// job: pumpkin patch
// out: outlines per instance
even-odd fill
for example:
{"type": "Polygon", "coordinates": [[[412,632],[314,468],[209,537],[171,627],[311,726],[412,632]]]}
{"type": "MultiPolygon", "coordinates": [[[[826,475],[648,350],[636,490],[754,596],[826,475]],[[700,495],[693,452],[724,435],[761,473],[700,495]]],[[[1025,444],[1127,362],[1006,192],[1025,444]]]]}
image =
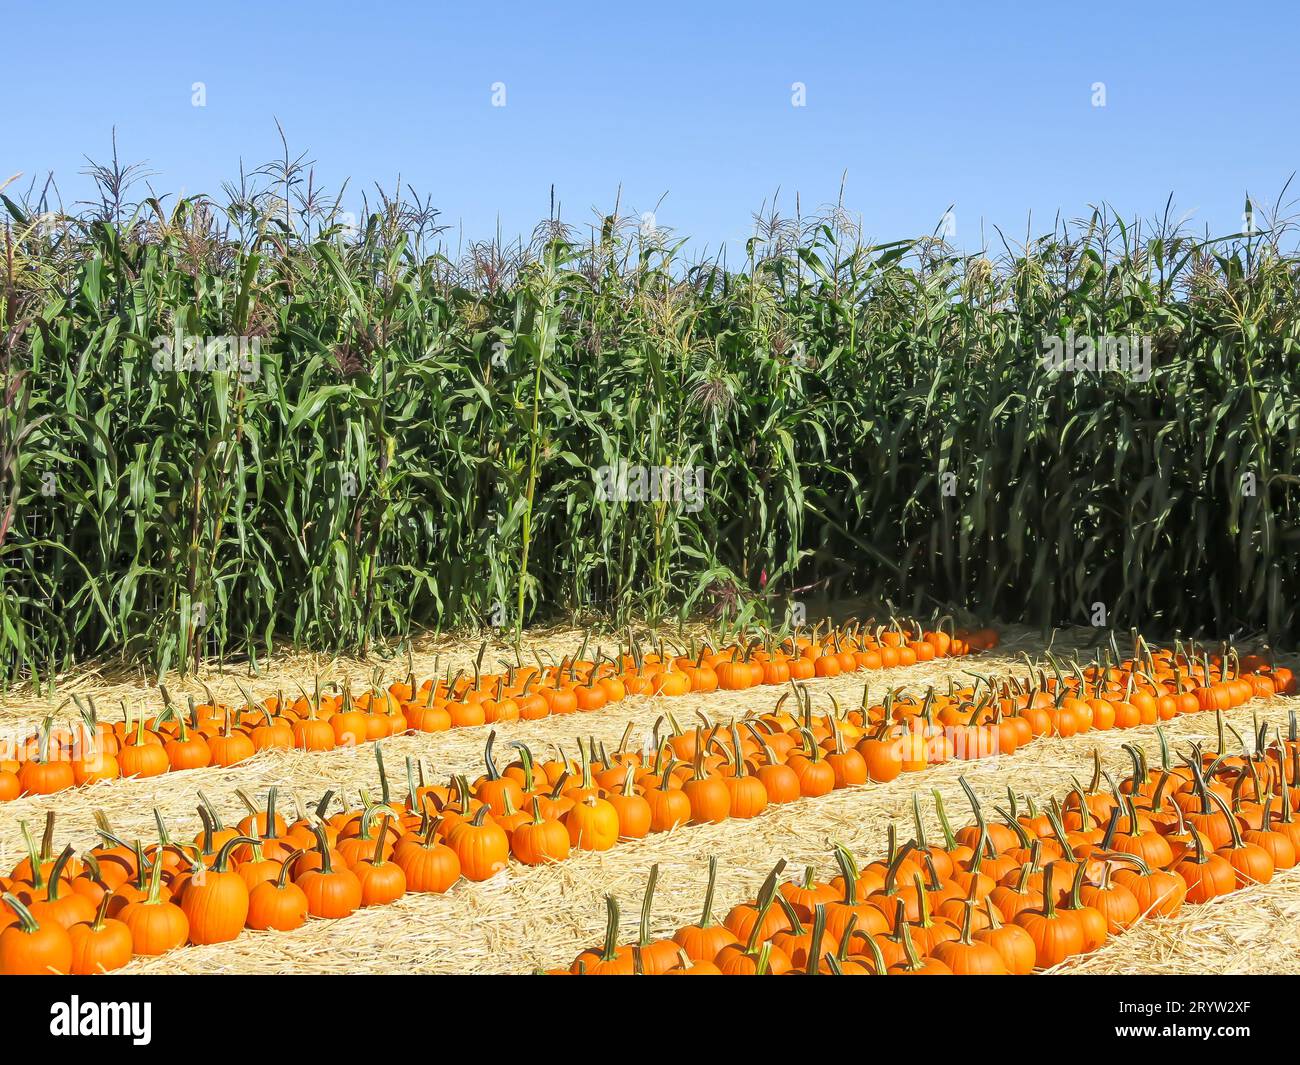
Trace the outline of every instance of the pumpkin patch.
{"type": "Polygon", "coordinates": [[[1231,787],[1253,768],[1288,792],[1300,771],[1300,748],[1294,736],[1262,747],[1244,766],[1222,767],[1222,750],[1212,759],[1193,748],[1177,765],[1165,763],[1153,777],[1139,758],[1132,774],[1110,787],[1092,786],[1036,802],[1009,791],[1010,804],[992,818],[967,785],[974,820],[954,835],[940,803],[935,813],[946,830],[946,845],[928,845],[916,795],[914,835],[901,843],[892,832],[882,854],[863,868],[843,847],[836,847],[837,878],[820,880],[812,867],[783,882],[781,861],[753,898],[734,907],[718,925],[712,915],[717,862],[710,858],[701,921],[659,938],[646,935],[646,917],[658,871],[651,871],[638,941],[621,947],[618,902],[610,896],[604,943],[552,972],[561,975],[686,974],[696,971],[734,975],[1024,975],[1054,967],[1096,950],[1142,921],[1156,920],[1266,881],[1273,868],[1260,847],[1245,843],[1240,825],[1259,819],[1262,833],[1281,835],[1290,815],[1273,820],[1266,803],[1222,804],[1231,841],[1215,852],[1183,814],[1177,796],[1193,804],[1215,782],[1231,787]],[[1168,844],[1158,860],[1148,861],[1136,854],[1148,832],[1168,844]],[[1104,831],[1087,828],[1107,809],[1104,831]]]}
{"type": "MultiPolygon", "coordinates": [[[[1155,650],[1137,638],[1126,657],[1113,646],[1088,663],[1049,656],[1035,669],[910,692],[895,688],[846,709],[833,694],[819,700],[816,682],[785,679],[773,706],[723,723],[699,717],[689,729],[666,712],[642,749],[630,746],[630,727],[616,748],[579,740],[577,755],[539,762],[527,744],[515,740],[503,757],[494,726],[482,750],[482,773],[431,781],[423,760],[407,759],[405,798],[393,796],[379,738],[373,747],[379,787],[352,800],[330,790],[290,821],[273,786],[260,801],[240,791],[244,812],[227,817],[200,791],[197,833],[184,841],[156,814],[157,838],[128,844],[101,815],[100,842],[79,855],[71,845],[57,851],[52,811],[39,840],[23,825],[27,855],[5,876],[9,970],[102,971],[191,944],[225,944],[247,929],[290,932],[312,919],[345,920],[361,909],[388,906],[410,893],[447,894],[459,881],[481,882],[664,833],[761,817],[772,807],[814,802],[833,791],[874,788],[946,763],[1015,755],[1049,736],[1076,746],[1090,733],[1190,714],[1213,715],[1219,742],[1213,754],[1196,744],[1174,754],[1163,740],[1158,768],[1139,746],[1129,744],[1130,772],[1117,783],[1095,762],[1091,781],[1039,806],[1010,792],[1010,808],[989,813],[967,786],[974,821],[955,831],[936,792],[934,814],[943,830],[942,844],[928,839],[918,796],[913,797],[914,835],[865,866],[842,846],[834,852],[839,875],[823,883],[810,868],[719,918],[713,911],[712,867],[699,922],[661,941],[650,936],[650,899],[646,897],[638,943],[623,949],[610,937],[572,963],[574,972],[832,972],[981,973],[1025,971],[1032,946],[1033,966],[1043,969],[1095,949],[1139,920],[1262,884],[1297,862],[1300,743],[1294,721],[1286,737],[1265,727],[1236,754],[1230,748],[1228,715],[1241,704],[1295,687],[1290,673],[1225,647],[1215,654],[1190,642],[1155,650]],[[1138,710],[1132,725],[1097,712],[1118,704],[1138,710]]],[[[166,729],[167,722],[139,720],[134,735],[166,729]]],[[[608,918],[618,927],[618,903],[611,898],[608,918]]],[[[497,683],[489,689],[498,704],[508,696],[497,683]]],[[[381,714],[403,704],[395,694],[381,714]]]]}
{"type": "Polygon", "coordinates": [[[901,647],[924,647],[928,660],[996,647],[997,633],[989,629],[949,636],[940,621],[929,631],[916,622],[894,619],[872,631],[855,623],[782,640],[763,634],[719,650],[704,646],[690,653],[644,652],[633,639],[617,656],[586,657],[588,642],[557,664],[532,668],[519,663],[499,674],[482,672],[483,645],[473,670],[417,682],[413,674],[382,689],[376,676],[374,689],[355,698],[346,682],[335,692],[323,691],[319,676],[297,699],[286,700],[283,691],[259,700],[246,690],[244,706],[225,705],[210,693],[201,705],[191,696],[181,708],[162,687],[163,710],[152,716],[121,706],[121,720],[105,721],[94,698],[73,697],[78,716],[71,728],[57,729],[52,716],[12,751],[0,750],[0,803],[27,795],[45,795],[99,781],[235,765],[266,749],[320,752],[375,742],[391,735],[440,732],[556,715],[598,712],[635,694],[667,698],[787,684],[796,664],[807,677],[841,674],[816,673],[816,663],[847,656],[849,671],[882,668],[877,650],[908,637],[901,647]]]}

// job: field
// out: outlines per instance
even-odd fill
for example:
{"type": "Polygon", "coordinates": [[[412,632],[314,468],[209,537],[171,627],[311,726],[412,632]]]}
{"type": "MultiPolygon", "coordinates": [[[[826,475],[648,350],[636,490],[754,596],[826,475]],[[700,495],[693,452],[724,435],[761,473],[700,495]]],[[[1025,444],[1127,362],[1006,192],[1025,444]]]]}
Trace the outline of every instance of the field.
{"type": "Polygon", "coordinates": [[[132,174],[115,161],[98,175],[103,202],[74,217],[36,196],[7,198],[0,354],[0,885],[6,893],[0,969],[179,973],[818,971],[1298,972],[1300,754],[1292,648],[1297,630],[1296,268],[1282,224],[1213,242],[1161,222],[1124,226],[1103,212],[1000,255],[959,256],[936,238],[867,245],[838,207],[813,218],[762,217],[743,264],[692,260],[683,244],[611,212],[587,232],[550,218],[531,242],[448,253],[426,204],[383,194],[357,230],[308,192],[289,158],[230,201],[123,199],[132,174]],[[687,928],[700,920],[711,857],[718,863],[711,911],[731,941],[705,950],[687,928]],[[1088,369],[1072,363],[1076,337],[1122,361],[1088,369]]]}
{"type": "MultiPolygon", "coordinates": [[[[410,894],[389,905],[369,907],[338,921],[311,920],[295,931],[245,931],[232,942],[184,947],[155,958],[136,957],[124,971],[177,973],[416,972],[523,972],[567,966],[580,950],[599,943],[605,921],[604,896],[612,892],[623,904],[622,942],[634,940],[639,903],[652,864],[659,868],[649,931],[656,939],[698,919],[708,857],[718,858],[716,909],[719,916],[749,897],[778,858],[796,872],[810,863],[829,879],[834,842],[861,856],[881,852],[889,823],[911,835],[913,793],[924,803],[927,834],[938,835],[930,791],[940,792],[955,824],[965,815],[964,776],[984,804],[1005,804],[1008,784],[1027,797],[1061,795],[1093,774],[1092,751],[1097,750],[1104,768],[1121,778],[1131,764],[1122,744],[1140,744],[1155,761],[1160,750],[1156,726],[1139,726],[1065,738],[1047,737],[1014,754],[946,764],[766,810],[755,818],[712,825],[687,824],[603,851],[579,853],[555,865],[528,868],[512,860],[505,871],[479,883],[463,880],[444,893],[410,894]]],[[[2,805],[5,868],[21,857],[20,819],[38,828],[47,810],[58,809],[57,846],[74,841],[80,851],[96,841],[96,811],[103,811],[121,839],[156,838],[155,809],[179,839],[196,832],[199,788],[217,810],[244,814],[240,793],[260,801],[274,784],[286,812],[294,795],[310,806],[327,787],[355,797],[364,788],[378,800],[373,744],[327,751],[265,751],[235,766],[175,772],[148,779],[106,781],[50,796],[21,798],[2,805]]],[[[1295,972],[1299,952],[1295,870],[1278,871],[1270,883],[1248,887],[1171,917],[1142,922],[1095,951],[1069,959],[1052,972],[1251,973],[1295,972]]],[[[588,736],[612,749],[631,726],[629,749],[638,748],[666,710],[684,722],[699,712],[721,721],[770,708],[780,695],[764,685],[742,691],[665,698],[641,695],[591,713],[383,739],[384,761],[395,770],[408,755],[423,760],[432,779],[482,774],[485,736],[496,730],[498,758],[509,740],[527,742],[540,758],[556,743],[571,755],[588,736]]],[[[878,671],[868,677],[872,687],[943,685],[979,673],[1010,671],[1043,648],[1036,635],[1018,628],[978,660],[955,659],[878,671]]],[[[282,658],[254,685],[260,694],[314,673],[353,679],[359,691],[370,683],[374,662],[298,655],[282,658]]],[[[151,705],[157,690],[139,680],[90,674],[68,679],[65,694],[95,695],[99,704],[151,705]]],[[[423,643],[411,659],[417,677],[447,664],[470,667],[479,647],[450,639],[423,643]]],[[[235,677],[209,669],[201,677],[169,678],[172,695],[243,701],[235,677]]],[[[1175,750],[1197,741],[1212,750],[1217,740],[1214,714],[1187,714],[1159,726],[1175,750]]],[[[1285,730],[1298,700],[1276,696],[1226,716],[1240,730],[1264,722],[1285,730]]],[[[819,704],[833,694],[847,707],[861,701],[861,674],[806,682],[819,704]]],[[[6,724],[18,730],[34,727],[48,708],[44,703],[11,699],[4,707],[6,724]]],[[[525,646],[563,656],[581,642],[582,632],[561,630],[535,634],[525,646]]],[[[1086,650],[1097,634],[1079,629],[1056,640],[1055,651],[1086,650]]]]}

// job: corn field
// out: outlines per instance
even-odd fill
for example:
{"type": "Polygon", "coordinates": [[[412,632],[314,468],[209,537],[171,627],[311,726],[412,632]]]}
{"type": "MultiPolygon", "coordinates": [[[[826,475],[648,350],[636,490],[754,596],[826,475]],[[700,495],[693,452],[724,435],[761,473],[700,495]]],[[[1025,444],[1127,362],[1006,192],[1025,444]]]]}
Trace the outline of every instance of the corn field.
{"type": "Polygon", "coordinates": [[[1285,222],[1215,241],[1163,221],[1125,225],[1103,210],[1022,244],[964,256],[934,237],[874,244],[837,207],[815,217],[760,214],[740,262],[694,257],[689,242],[613,212],[590,227],[549,218],[528,241],[453,245],[427,200],[381,191],[353,226],[289,157],[212,197],[130,200],[130,167],[98,169],[100,201],[64,211],[44,193],[6,192],[0,339],[0,675],[40,679],[84,656],[121,655],[164,671],[209,655],[260,654],[273,642],[350,650],[389,647],[417,629],[520,625],[570,614],[662,620],[709,611],[737,619],[781,619],[790,603],[861,595],[921,614],[949,604],[1046,627],[1063,622],[1219,634],[1250,629],[1288,640],[1297,631],[1298,264],[1285,222]],[[1045,337],[1149,337],[1151,373],[1061,372],[1044,364],[1045,337]],[[602,473],[622,468],[699,472],[700,499],[673,494],[632,503],[600,491],[602,473]],[[160,358],[160,338],[236,338],[241,361],[195,367],[160,358]]]}

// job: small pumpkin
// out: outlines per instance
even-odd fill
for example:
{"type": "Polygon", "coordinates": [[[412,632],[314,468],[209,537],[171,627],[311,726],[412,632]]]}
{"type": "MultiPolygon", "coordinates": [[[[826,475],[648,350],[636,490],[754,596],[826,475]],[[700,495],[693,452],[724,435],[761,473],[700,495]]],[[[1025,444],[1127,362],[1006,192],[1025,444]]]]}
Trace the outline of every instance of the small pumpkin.
{"type": "Polygon", "coordinates": [[[195,872],[187,881],[178,901],[189,923],[189,941],[195,944],[207,944],[231,941],[244,929],[249,907],[249,890],[244,878],[229,866],[234,848],[248,844],[257,845],[257,840],[244,836],[233,836],[222,845],[210,867],[205,866],[203,855],[198,856],[195,872]]]}
{"type": "MultiPolygon", "coordinates": [[[[446,844],[455,854],[459,862],[461,873],[469,880],[479,882],[486,880],[506,868],[509,855],[509,840],[504,830],[488,816],[488,808],[482,805],[470,820],[460,820],[451,828],[446,838],[446,844]]],[[[462,778],[463,794],[468,795],[468,785],[462,778]]]]}
{"type": "Polygon", "coordinates": [[[107,916],[110,895],[105,894],[101,899],[93,919],[88,923],[77,924],[68,930],[72,946],[72,956],[70,972],[76,975],[93,975],[113,971],[126,965],[131,960],[133,943],[130,929],[122,922],[107,916]]]}
{"type": "Polygon", "coordinates": [[[315,917],[335,919],[349,916],[361,905],[362,891],[360,881],[350,869],[334,868],[333,853],[323,828],[318,824],[314,829],[320,865],[297,874],[296,882],[307,898],[308,912],[315,917]]]}
{"type": "Polygon", "coordinates": [[[189,936],[189,920],[180,906],[161,896],[161,876],[164,863],[158,857],[153,863],[150,871],[147,891],[142,899],[128,903],[119,910],[116,917],[130,930],[134,954],[154,956],[163,954],[184,944],[189,936]]]}
{"type": "Polygon", "coordinates": [[[38,975],[67,974],[71,971],[73,948],[69,932],[54,920],[38,922],[27,907],[12,894],[5,891],[0,897],[16,916],[17,921],[0,930],[0,975],[38,975]]]}
{"type": "Polygon", "coordinates": [[[309,910],[308,899],[303,889],[289,879],[290,870],[304,851],[296,850],[285,858],[276,877],[258,884],[250,891],[247,921],[248,927],[258,930],[290,931],[302,926],[306,921],[309,910]]]}

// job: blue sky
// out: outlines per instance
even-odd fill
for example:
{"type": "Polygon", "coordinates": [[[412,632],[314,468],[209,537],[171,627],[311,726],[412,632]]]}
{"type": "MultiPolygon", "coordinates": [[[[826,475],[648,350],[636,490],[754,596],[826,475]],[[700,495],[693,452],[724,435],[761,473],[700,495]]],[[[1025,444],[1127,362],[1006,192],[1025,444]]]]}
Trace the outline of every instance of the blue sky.
{"type": "Polygon", "coordinates": [[[1157,214],[1172,191],[1177,209],[1217,234],[1239,228],[1245,192],[1271,204],[1300,161],[1294,136],[1300,89],[1288,52],[1300,27],[1294,3],[1043,3],[667,2],[331,3],[276,5],[229,0],[220,6],[146,2],[120,5],[6,3],[4,64],[0,68],[0,174],[54,172],[67,202],[87,194],[82,156],[107,157],[113,125],[123,158],[148,160],[156,190],[208,191],[280,151],[274,118],[283,122],[293,149],[309,152],[325,185],[408,182],[443,210],[443,220],[471,237],[528,232],[546,213],[553,183],[566,220],[583,223],[612,206],[620,184],[624,210],[657,210],[656,221],[708,247],[744,240],[754,212],[779,189],[787,212],[797,191],[806,210],[833,201],[847,170],[846,202],[871,236],[884,240],[931,231],[953,203],[957,244],[970,249],[996,239],[994,223],[1015,236],[1047,230],[1058,210],[1072,218],[1105,200],[1127,216],[1157,214]],[[205,83],[206,107],[191,106],[193,82],[205,83]],[[793,83],[806,85],[806,107],[791,106],[793,83]],[[492,85],[505,84],[506,107],[492,107],[492,85]],[[1105,107],[1092,106],[1095,82],[1105,83],[1105,107]]]}

